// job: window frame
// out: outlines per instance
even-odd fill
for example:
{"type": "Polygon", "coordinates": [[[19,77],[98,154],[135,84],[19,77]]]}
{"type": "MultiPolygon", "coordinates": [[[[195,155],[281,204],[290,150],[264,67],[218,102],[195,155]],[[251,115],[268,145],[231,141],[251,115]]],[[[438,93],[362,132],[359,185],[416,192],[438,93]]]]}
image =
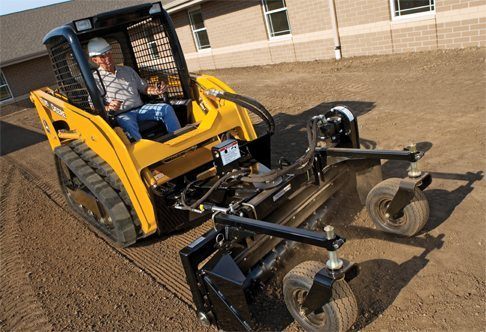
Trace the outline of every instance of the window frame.
{"type": "Polygon", "coordinates": [[[209,47],[207,47],[201,48],[200,41],[197,35],[197,32],[206,31],[206,33],[208,37],[208,42],[209,40],[209,35],[207,31],[207,29],[204,23],[204,18],[202,14],[202,11],[200,7],[196,7],[188,10],[187,12],[189,20],[190,26],[192,32],[194,43],[198,52],[206,52],[211,50],[211,44],[209,41],[209,47]],[[194,22],[191,14],[199,12],[201,15],[204,27],[203,28],[195,29],[195,22],[194,22]]]}
{"type": "MultiPolygon", "coordinates": [[[[395,0],[390,0],[390,8],[392,21],[396,22],[405,21],[412,21],[416,20],[429,19],[435,17],[436,13],[436,4],[437,0],[429,0],[429,6],[428,4],[429,9],[432,6],[435,8],[432,10],[417,13],[401,15],[396,15],[395,0]],[[432,1],[434,2],[433,6],[431,3],[432,1]]],[[[421,7],[416,7],[414,8],[408,10],[412,10],[421,7]]],[[[422,7],[426,7],[428,6],[424,6],[422,7]]],[[[401,0],[396,0],[399,1],[401,0]]]]}
{"type": "Polygon", "coordinates": [[[284,7],[277,9],[269,11],[266,10],[266,3],[265,5],[266,0],[261,0],[261,4],[264,18],[268,37],[270,41],[277,40],[284,40],[292,38],[292,30],[288,14],[288,9],[285,0],[282,0],[284,7]],[[270,25],[270,21],[268,17],[271,14],[281,12],[281,11],[285,11],[286,16],[289,29],[287,34],[275,36],[272,36],[272,30],[270,25]]]}
{"type": "Polygon", "coordinates": [[[156,60],[161,59],[161,57],[156,40],[155,41],[154,35],[152,31],[146,32],[145,30],[145,37],[147,40],[147,44],[151,59],[152,60],[156,60]],[[154,47],[155,45],[155,53],[154,50],[153,45],[154,47]]]}
{"type": "Polygon", "coordinates": [[[2,70],[0,68],[0,74],[5,82],[5,84],[1,85],[0,86],[1,87],[2,87],[6,86],[10,97],[2,100],[0,100],[0,104],[4,103],[5,102],[10,101],[15,98],[14,97],[13,95],[10,87],[6,77],[2,70]]]}

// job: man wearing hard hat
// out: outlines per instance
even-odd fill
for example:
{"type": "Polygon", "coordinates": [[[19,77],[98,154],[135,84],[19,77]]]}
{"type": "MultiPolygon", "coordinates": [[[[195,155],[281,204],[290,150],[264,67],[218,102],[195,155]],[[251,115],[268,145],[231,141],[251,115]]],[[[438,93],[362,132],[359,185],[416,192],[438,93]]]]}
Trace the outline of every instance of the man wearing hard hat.
{"type": "MultiPolygon", "coordinates": [[[[169,133],[173,132],[180,128],[180,124],[172,106],[164,103],[150,104],[143,104],[139,93],[150,95],[160,95],[167,91],[167,85],[157,87],[149,86],[146,81],[141,78],[135,70],[127,66],[115,66],[111,51],[111,45],[103,38],[95,37],[88,42],[88,52],[91,59],[95,64],[99,65],[99,72],[106,91],[105,100],[105,107],[106,111],[114,112],[117,122],[125,131],[131,139],[138,141],[142,138],[139,129],[138,123],[144,121],[158,121],[164,123],[169,133]]],[[[101,91],[101,85],[98,77],[94,77],[101,91]]]]}

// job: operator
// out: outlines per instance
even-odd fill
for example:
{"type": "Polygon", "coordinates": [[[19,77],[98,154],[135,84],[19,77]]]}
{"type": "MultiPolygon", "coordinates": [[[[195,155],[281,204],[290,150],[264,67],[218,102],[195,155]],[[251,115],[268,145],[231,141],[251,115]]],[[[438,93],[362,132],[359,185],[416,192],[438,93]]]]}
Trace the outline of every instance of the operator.
{"type": "MultiPolygon", "coordinates": [[[[147,82],[140,77],[135,70],[127,66],[115,66],[111,51],[111,45],[103,38],[95,37],[88,42],[88,50],[89,56],[93,62],[99,66],[99,72],[106,91],[105,100],[105,110],[108,112],[114,112],[118,125],[123,128],[129,137],[134,141],[138,141],[142,138],[139,129],[138,123],[144,121],[158,121],[164,123],[169,133],[172,133],[181,127],[177,117],[172,106],[166,103],[148,104],[144,105],[140,97],[140,93],[151,95],[161,95],[167,91],[167,87],[164,82],[159,87],[149,86],[147,82]]],[[[101,91],[101,86],[99,79],[95,74],[95,79],[101,91]]]]}

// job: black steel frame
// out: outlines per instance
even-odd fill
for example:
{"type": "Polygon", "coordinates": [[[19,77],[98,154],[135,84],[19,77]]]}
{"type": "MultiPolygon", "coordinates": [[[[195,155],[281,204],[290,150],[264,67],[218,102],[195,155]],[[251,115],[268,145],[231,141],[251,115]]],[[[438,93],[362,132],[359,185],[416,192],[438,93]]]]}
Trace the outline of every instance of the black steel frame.
{"type": "Polygon", "coordinates": [[[317,148],[316,152],[325,156],[344,157],[354,159],[369,159],[400,160],[404,161],[415,162],[421,159],[424,154],[423,152],[419,151],[414,152],[406,150],[402,151],[390,150],[368,150],[364,149],[342,148],[317,148]]]}
{"type": "MultiPolygon", "coordinates": [[[[325,234],[297,228],[300,224],[285,225],[278,221],[270,222],[217,212],[212,218],[217,227],[179,252],[193,296],[197,311],[216,321],[219,328],[234,330],[250,330],[252,325],[245,294],[255,276],[248,268],[284,239],[326,248],[329,251],[338,250],[346,240],[338,236],[331,240],[327,239],[325,234]],[[246,251],[231,257],[234,243],[254,234],[265,234],[246,251]],[[209,258],[209,262],[202,267],[198,265],[209,258]],[[217,242],[221,237],[225,238],[223,242],[217,242]],[[252,256],[259,250],[261,255],[252,256]]],[[[314,163],[314,181],[310,178],[302,182],[302,186],[324,188],[335,180],[337,188],[342,181],[339,175],[346,173],[343,167],[350,172],[358,172],[373,165],[380,165],[379,160],[383,159],[416,162],[423,156],[422,152],[384,150],[365,150],[349,148],[317,148],[314,163]],[[347,158],[330,165],[327,165],[327,157],[343,157],[347,158]]],[[[348,281],[357,276],[359,268],[356,264],[343,260],[344,264],[340,270],[334,271],[324,268],[316,274],[313,284],[303,304],[304,309],[307,314],[323,306],[331,298],[333,285],[336,280],[343,278],[348,281]]],[[[400,214],[413,196],[415,188],[425,189],[431,182],[430,174],[424,173],[420,178],[403,180],[389,208],[394,217],[400,214]]],[[[301,175],[292,180],[299,182],[301,175]]]]}
{"type": "MultiPolygon", "coordinates": [[[[78,33],[73,22],[59,27],[52,30],[44,37],[43,42],[49,50],[52,46],[60,43],[66,43],[72,52],[73,58],[77,66],[83,80],[83,88],[86,92],[86,96],[84,102],[74,102],[76,106],[80,107],[86,111],[102,116],[105,120],[110,121],[104,109],[104,102],[100,92],[97,87],[91,68],[82,47],[80,40],[84,40],[104,33],[115,32],[115,29],[142,21],[145,19],[158,18],[162,24],[162,28],[169,42],[173,59],[177,70],[183,94],[183,98],[188,99],[192,99],[192,93],[190,87],[190,78],[185,59],[172,21],[170,17],[162,7],[162,5],[159,1],[161,12],[152,14],[149,11],[153,4],[149,3],[103,13],[89,18],[93,25],[93,29],[78,33]],[[94,111],[88,106],[87,94],[89,95],[94,111]]],[[[135,55],[132,49],[130,57],[134,58],[130,63],[136,66],[135,55]]],[[[57,72],[56,64],[53,61],[54,71],[57,72]]],[[[62,82],[58,78],[58,84],[62,87],[62,82]]],[[[68,94],[65,96],[71,101],[68,94]]]]}
{"type": "MultiPolygon", "coordinates": [[[[285,226],[269,222],[220,213],[215,213],[213,217],[214,225],[222,226],[211,230],[179,252],[197,311],[206,316],[216,318],[219,328],[227,330],[251,330],[252,322],[247,304],[246,293],[251,284],[252,280],[244,275],[230,254],[232,249],[231,234],[246,232],[245,236],[249,236],[253,233],[279,237],[279,238],[317,246],[333,251],[337,250],[345,243],[345,239],[337,235],[332,239],[327,239],[326,234],[303,229],[285,226]],[[200,270],[198,266],[211,255],[215,255],[200,270]],[[225,239],[217,240],[221,235],[225,239]]],[[[309,293],[309,300],[306,304],[306,308],[313,311],[325,304],[329,300],[334,281],[341,278],[352,279],[358,274],[358,269],[355,264],[345,261],[341,269],[334,271],[321,270],[317,275],[314,284],[309,293]]]]}

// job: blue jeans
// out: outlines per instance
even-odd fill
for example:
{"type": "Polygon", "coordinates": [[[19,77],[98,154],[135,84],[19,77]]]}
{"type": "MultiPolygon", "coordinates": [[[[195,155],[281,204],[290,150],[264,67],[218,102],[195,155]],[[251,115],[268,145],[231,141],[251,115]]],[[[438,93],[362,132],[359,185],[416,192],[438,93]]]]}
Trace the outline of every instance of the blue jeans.
{"type": "Polygon", "coordinates": [[[163,122],[166,126],[168,132],[171,133],[181,128],[179,121],[172,106],[168,104],[161,103],[159,104],[147,104],[129,111],[121,114],[116,117],[118,123],[133,140],[138,141],[142,138],[139,129],[138,123],[144,121],[156,121],[163,122]]]}

